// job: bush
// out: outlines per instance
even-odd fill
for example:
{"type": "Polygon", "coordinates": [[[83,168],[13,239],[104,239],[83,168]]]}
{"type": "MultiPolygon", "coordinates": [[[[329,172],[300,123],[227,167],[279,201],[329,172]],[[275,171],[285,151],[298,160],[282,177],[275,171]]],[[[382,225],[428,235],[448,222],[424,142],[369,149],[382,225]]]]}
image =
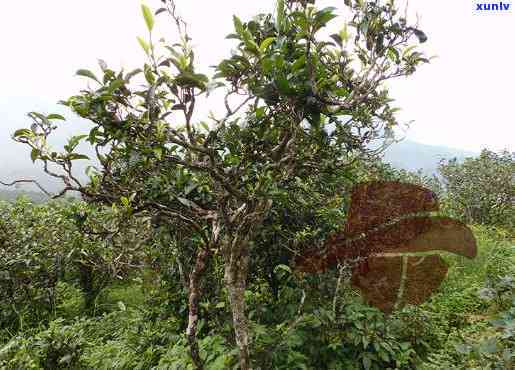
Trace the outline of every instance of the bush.
{"type": "Polygon", "coordinates": [[[513,175],[515,171],[515,153],[505,152],[497,153],[484,149],[478,158],[468,158],[462,163],[452,160],[442,161],[439,167],[439,172],[443,181],[452,213],[468,223],[472,223],[504,226],[514,231],[515,219],[515,179],[513,175]]]}
{"type": "Polygon", "coordinates": [[[57,202],[35,205],[21,199],[14,204],[0,203],[0,330],[16,331],[47,323],[63,313],[62,301],[67,299],[58,295],[76,295],[80,291],[83,299],[81,301],[89,314],[93,312],[97,296],[111,281],[126,278],[130,272],[140,268],[144,256],[141,240],[145,235],[145,227],[127,223],[128,231],[119,234],[99,232],[99,227],[106,228],[119,221],[114,213],[108,210],[101,211],[87,206],[81,202],[57,202]]]}
{"type": "Polygon", "coordinates": [[[15,337],[0,350],[0,367],[4,369],[81,369],[84,365],[81,358],[86,342],[84,320],[71,325],[66,325],[63,319],[59,319],[50,322],[48,328],[31,336],[19,337],[15,337]]]}
{"type": "Polygon", "coordinates": [[[255,339],[255,362],[262,369],[412,369],[417,359],[416,354],[412,344],[396,334],[393,327],[380,311],[358,302],[352,302],[341,307],[341,311],[336,318],[332,311],[320,308],[309,314],[305,314],[290,322],[281,323],[274,328],[257,325],[255,329],[257,337],[255,339]]]}

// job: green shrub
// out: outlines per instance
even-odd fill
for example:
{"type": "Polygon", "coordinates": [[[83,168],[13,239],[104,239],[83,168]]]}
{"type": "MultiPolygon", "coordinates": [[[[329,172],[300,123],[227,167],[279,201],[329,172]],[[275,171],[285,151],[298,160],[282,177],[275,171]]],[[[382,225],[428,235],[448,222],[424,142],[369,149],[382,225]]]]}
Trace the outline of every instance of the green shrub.
{"type": "Polygon", "coordinates": [[[255,360],[261,369],[411,369],[417,359],[415,351],[411,343],[396,335],[394,330],[390,323],[380,311],[357,302],[352,302],[342,306],[337,318],[332,311],[319,308],[310,314],[305,314],[290,322],[285,322],[273,328],[264,326],[256,326],[255,350],[255,360]]]}
{"type": "Polygon", "coordinates": [[[80,369],[84,366],[81,359],[81,356],[86,345],[85,328],[83,320],[71,325],[66,325],[62,319],[58,319],[50,322],[48,328],[31,336],[21,337],[15,337],[0,350],[0,367],[4,369],[80,369]]]}

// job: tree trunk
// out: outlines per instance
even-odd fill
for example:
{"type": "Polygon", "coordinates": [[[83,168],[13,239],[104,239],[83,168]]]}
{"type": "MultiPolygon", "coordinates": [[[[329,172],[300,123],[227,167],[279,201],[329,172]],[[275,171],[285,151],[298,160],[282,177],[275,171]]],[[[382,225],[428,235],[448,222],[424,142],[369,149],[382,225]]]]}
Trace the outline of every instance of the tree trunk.
{"type": "Polygon", "coordinates": [[[239,352],[239,362],[241,370],[252,370],[249,347],[249,330],[246,316],[245,297],[246,282],[248,274],[250,246],[254,235],[254,230],[256,226],[261,224],[265,213],[273,203],[269,200],[264,202],[259,202],[250,207],[245,203],[239,208],[229,217],[225,215],[221,218],[230,221],[226,225],[230,231],[223,240],[222,251],[224,258],[225,269],[224,274],[225,285],[228,291],[229,298],[233,319],[233,326],[235,337],[239,352]]]}
{"type": "Polygon", "coordinates": [[[232,251],[229,259],[225,263],[225,278],[229,296],[230,303],[232,311],[234,329],[236,342],[239,350],[239,361],[241,370],[251,370],[249,351],[249,337],[247,321],[245,311],[245,291],[249,260],[247,243],[242,246],[240,245],[237,251],[232,251]]]}
{"type": "Polygon", "coordinates": [[[84,294],[84,300],[85,310],[88,314],[92,314],[95,308],[95,301],[99,291],[95,288],[93,270],[91,266],[78,262],[79,278],[79,283],[82,290],[84,294]]]}
{"type": "Polygon", "coordinates": [[[200,283],[201,277],[206,267],[206,261],[209,255],[209,251],[207,248],[199,250],[194,268],[190,274],[189,289],[189,314],[187,331],[186,332],[190,348],[190,353],[193,362],[197,370],[203,370],[203,363],[200,357],[197,338],[198,309],[198,305],[200,294],[200,283]]]}

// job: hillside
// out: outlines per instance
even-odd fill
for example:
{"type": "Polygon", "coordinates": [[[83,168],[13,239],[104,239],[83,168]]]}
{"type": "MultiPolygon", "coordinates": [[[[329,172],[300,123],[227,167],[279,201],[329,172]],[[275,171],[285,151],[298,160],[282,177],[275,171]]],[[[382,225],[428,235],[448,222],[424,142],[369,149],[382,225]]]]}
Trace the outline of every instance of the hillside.
{"type": "Polygon", "coordinates": [[[411,171],[415,171],[422,169],[424,173],[429,175],[436,173],[439,160],[456,158],[460,161],[468,157],[477,156],[474,152],[441,146],[437,146],[418,143],[410,140],[405,140],[394,144],[386,150],[384,157],[384,161],[397,168],[403,169],[411,171]]]}
{"type": "Polygon", "coordinates": [[[18,197],[22,196],[30,198],[33,202],[37,203],[41,203],[45,202],[48,198],[46,195],[40,192],[33,191],[17,190],[0,190],[0,201],[9,201],[7,202],[15,201],[18,197]]]}

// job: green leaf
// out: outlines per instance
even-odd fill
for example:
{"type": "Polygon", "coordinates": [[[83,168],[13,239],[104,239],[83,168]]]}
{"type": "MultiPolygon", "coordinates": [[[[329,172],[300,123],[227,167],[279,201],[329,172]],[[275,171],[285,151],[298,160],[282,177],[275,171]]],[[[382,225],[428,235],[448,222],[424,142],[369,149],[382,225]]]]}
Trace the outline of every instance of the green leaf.
{"type": "Polygon", "coordinates": [[[150,53],[150,45],[142,38],[138,36],[137,39],[140,45],[148,56],[150,53]]]}
{"type": "Polygon", "coordinates": [[[90,158],[88,156],[81,154],[72,153],[67,156],[68,161],[69,160],[89,160],[90,158]]]}
{"type": "Polygon", "coordinates": [[[67,152],[73,152],[73,151],[77,146],[80,142],[82,140],[88,137],[88,135],[77,135],[79,136],[74,136],[70,138],[67,145],[65,145],[65,150],[66,148],[67,152]]]}
{"type": "Polygon", "coordinates": [[[151,32],[154,26],[154,18],[152,13],[150,9],[147,5],[143,4],[142,3],[141,7],[144,19],[147,27],[150,32],[151,32]]]}
{"type": "Polygon", "coordinates": [[[15,130],[14,137],[32,137],[34,134],[31,130],[27,129],[20,129],[16,131],[15,130]]]}
{"type": "Polygon", "coordinates": [[[155,15],[158,15],[162,13],[167,11],[167,9],[165,8],[160,8],[155,11],[155,15]]]}
{"type": "Polygon", "coordinates": [[[235,15],[233,15],[233,21],[235,29],[239,36],[243,38],[244,30],[243,24],[239,18],[235,15]]]}
{"type": "Polygon", "coordinates": [[[333,7],[328,7],[324,9],[323,9],[317,13],[315,17],[315,21],[317,25],[316,30],[317,30],[323,27],[329,22],[333,19],[337,17],[338,16],[332,12],[336,9],[333,7]]]}
{"type": "Polygon", "coordinates": [[[161,160],[163,155],[163,149],[160,147],[155,147],[157,148],[153,148],[153,151],[155,155],[158,160],[161,160]]]}
{"type": "Polygon", "coordinates": [[[35,118],[39,119],[42,122],[47,124],[49,123],[48,118],[44,115],[38,112],[31,112],[27,115],[30,117],[34,119],[35,118]]]}
{"type": "MultiPolygon", "coordinates": [[[[311,23],[313,22],[309,21],[306,13],[298,11],[295,12],[291,14],[294,20],[294,25],[292,25],[301,29],[306,35],[304,35],[305,37],[310,31],[311,23]]],[[[284,25],[283,28],[284,30],[284,25]]]]}
{"type": "Polygon", "coordinates": [[[94,80],[100,84],[102,84],[101,83],[98,79],[90,70],[84,69],[79,69],[76,73],[76,75],[90,78],[94,80]]]}
{"type": "Polygon", "coordinates": [[[120,79],[119,79],[112,81],[107,90],[108,95],[109,94],[111,94],[125,84],[125,81],[120,79]]]}
{"type": "Polygon", "coordinates": [[[244,42],[247,49],[257,56],[261,55],[260,54],[259,46],[257,45],[250,32],[246,30],[245,29],[244,36],[244,42]]]}
{"type": "Polygon", "coordinates": [[[274,273],[276,273],[280,270],[282,270],[288,273],[289,274],[293,273],[292,272],[291,268],[288,265],[280,264],[274,268],[274,273]]]}
{"type": "Polygon", "coordinates": [[[292,64],[291,69],[292,72],[296,72],[302,68],[306,65],[306,58],[305,54],[303,54],[292,64]]]}
{"type": "Polygon", "coordinates": [[[347,24],[345,24],[341,31],[340,30],[339,35],[344,43],[346,43],[349,39],[349,33],[347,24]]]}
{"type": "Polygon", "coordinates": [[[422,43],[426,42],[428,38],[427,38],[426,34],[422,31],[417,29],[413,29],[413,31],[415,35],[419,40],[420,43],[422,43]]]}
{"type": "Polygon", "coordinates": [[[265,58],[267,59],[263,59],[261,64],[262,66],[263,72],[266,74],[268,74],[272,72],[274,65],[273,60],[269,58],[265,58]]]}
{"type": "Polygon", "coordinates": [[[368,337],[367,336],[363,336],[362,339],[363,349],[367,349],[367,348],[370,343],[370,341],[368,337]]]}
{"type": "Polygon", "coordinates": [[[276,80],[276,85],[280,93],[283,94],[287,95],[290,94],[291,91],[288,80],[285,77],[281,76],[276,80]]]}
{"type": "Polygon", "coordinates": [[[208,79],[206,75],[200,74],[195,74],[187,72],[183,72],[175,78],[175,82],[178,86],[183,87],[190,87],[188,88],[195,87],[201,90],[205,90],[208,79]]]}
{"type": "Polygon", "coordinates": [[[411,348],[411,343],[407,342],[402,342],[401,341],[400,346],[403,351],[406,351],[411,348]]]}
{"type": "Polygon", "coordinates": [[[259,107],[261,108],[257,108],[255,112],[256,114],[256,118],[260,119],[264,117],[265,115],[265,113],[266,107],[259,107]]]}
{"type": "Polygon", "coordinates": [[[149,84],[153,85],[155,82],[155,77],[153,72],[151,68],[148,64],[145,64],[144,67],[144,74],[145,78],[149,84]]]}
{"type": "Polygon", "coordinates": [[[47,116],[47,119],[50,120],[62,120],[64,121],[65,119],[66,118],[59,114],[51,114],[47,116]]]}
{"type": "Polygon", "coordinates": [[[35,148],[33,150],[32,148],[31,154],[31,158],[32,162],[35,162],[41,153],[41,151],[35,148]]]}
{"type": "Polygon", "coordinates": [[[121,202],[123,206],[128,207],[129,207],[130,203],[129,199],[127,197],[123,196],[120,199],[121,202]]]}
{"type": "Polygon", "coordinates": [[[342,47],[343,45],[343,41],[340,35],[338,34],[333,34],[329,36],[336,42],[338,46],[342,47]]]}
{"type": "Polygon", "coordinates": [[[392,47],[389,47],[386,54],[389,59],[393,62],[398,63],[396,64],[400,63],[400,57],[399,52],[396,48],[392,47]]]}
{"type": "Polygon", "coordinates": [[[402,56],[403,60],[408,54],[409,56],[409,53],[417,47],[416,45],[412,45],[408,47],[402,52],[402,56]]]}
{"type": "Polygon", "coordinates": [[[276,38],[274,37],[269,37],[262,41],[259,47],[259,49],[261,53],[265,52],[268,47],[274,42],[276,38]]]}
{"type": "Polygon", "coordinates": [[[386,363],[390,362],[390,358],[389,354],[385,351],[381,349],[378,352],[382,360],[386,363]]]}

